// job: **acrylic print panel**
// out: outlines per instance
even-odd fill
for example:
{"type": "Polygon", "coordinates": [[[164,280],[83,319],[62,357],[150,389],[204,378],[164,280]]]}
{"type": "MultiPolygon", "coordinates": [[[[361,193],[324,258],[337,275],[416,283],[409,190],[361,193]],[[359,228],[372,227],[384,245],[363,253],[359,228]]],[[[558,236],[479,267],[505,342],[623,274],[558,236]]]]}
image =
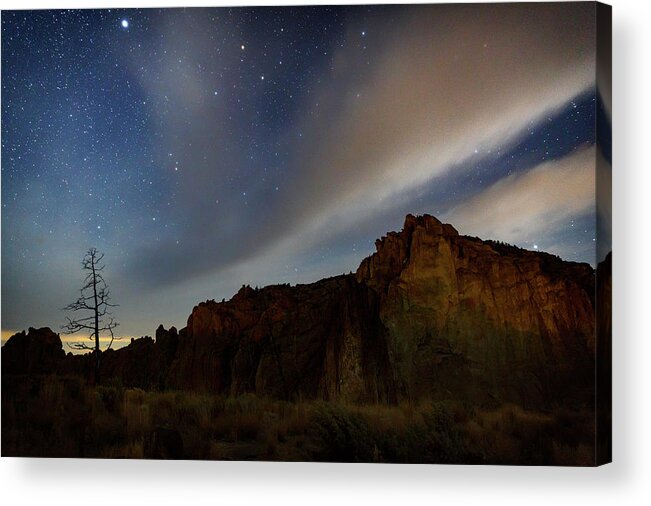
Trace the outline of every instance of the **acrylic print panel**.
{"type": "Polygon", "coordinates": [[[2,456],[544,465],[594,466],[610,461],[611,251],[610,6],[576,3],[30,11],[2,11],[2,456]]]}

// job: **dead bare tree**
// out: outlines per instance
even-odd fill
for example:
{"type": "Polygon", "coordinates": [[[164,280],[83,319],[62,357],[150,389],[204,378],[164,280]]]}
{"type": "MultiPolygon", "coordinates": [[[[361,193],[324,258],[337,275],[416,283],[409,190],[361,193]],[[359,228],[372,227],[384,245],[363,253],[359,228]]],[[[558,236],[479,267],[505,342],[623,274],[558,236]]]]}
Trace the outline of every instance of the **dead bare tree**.
{"type": "Polygon", "coordinates": [[[101,358],[100,337],[100,332],[109,332],[110,340],[107,350],[111,348],[115,338],[113,330],[119,325],[114,319],[109,308],[118,306],[110,302],[110,292],[102,274],[105,267],[102,262],[104,254],[98,252],[96,248],[90,248],[82,260],[82,270],[87,273],[84,279],[84,284],[80,290],[80,297],[74,302],[65,307],[64,311],[80,311],[87,312],[85,316],[74,318],[66,317],[67,322],[62,327],[64,334],[74,334],[78,332],[89,332],[88,339],[95,344],[91,346],[84,342],[77,342],[69,345],[72,349],[81,350],[93,350],[94,358],[95,385],[100,383],[100,362],[101,358]]]}

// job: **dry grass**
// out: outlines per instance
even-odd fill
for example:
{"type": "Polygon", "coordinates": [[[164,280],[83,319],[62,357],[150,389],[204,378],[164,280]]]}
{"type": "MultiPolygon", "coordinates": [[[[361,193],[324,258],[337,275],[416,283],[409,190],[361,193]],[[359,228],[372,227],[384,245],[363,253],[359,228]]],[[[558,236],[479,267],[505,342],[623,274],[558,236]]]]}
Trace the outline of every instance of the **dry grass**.
{"type": "Polygon", "coordinates": [[[387,405],[350,405],[308,401],[296,403],[261,398],[248,394],[232,398],[185,392],[149,392],[115,386],[87,387],[77,378],[2,378],[2,455],[126,458],[182,458],[193,459],[406,462],[590,465],[593,459],[593,428],[590,413],[562,410],[546,413],[527,411],[515,405],[506,404],[494,410],[483,410],[458,402],[387,405]]]}

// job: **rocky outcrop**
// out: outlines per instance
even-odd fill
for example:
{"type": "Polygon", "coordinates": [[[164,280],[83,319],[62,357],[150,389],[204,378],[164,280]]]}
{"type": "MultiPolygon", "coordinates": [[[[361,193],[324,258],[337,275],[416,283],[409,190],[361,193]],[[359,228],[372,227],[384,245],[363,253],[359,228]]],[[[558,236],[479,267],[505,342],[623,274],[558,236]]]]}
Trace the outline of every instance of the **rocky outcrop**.
{"type": "Polygon", "coordinates": [[[49,327],[37,329],[29,327],[27,334],[23,331],[12,336],[2,348],[2,374],[49,374],[57,371],[65,355],[59,335],[54,333],[49,327]]]}
{"type": "Polygon", "coordinates": [[[203,390],[236,394],[251,391],[282,398],[311,398],[386,401],[395,400],[395,391],[388,364],[388,356],[382,334],[383,330],[379,320],[376,295],[352,275],[331,278],[311,284],[292,287],[288,285],[272,286],[260,290],[244,287],[228,302],[207,301],[194,308],[170,371],[169,384],[172,388],[203,390]]]}
{"type": "Polygon", "coordinates": [[[167,369],[170,363],[164,359],[162,348],[150,337],[144,337],[140,339],[133,339],[130,344],[122,348],[108,350],[102,354],[100,377],[105,378],[119,378],[124,385],[146,389],[151,388],[161,389],[165,387],[167,369]]]}
{"type": "MultiPolygon", "coordinates": [[[[160,325],[156,332],[156,340],[146,336],[138,339],[132,339],[127,346],[102,352],[100,377],[106,381],[119,383],[125,386],[147,389],[162,389],[166,387],[169,368],[175,356],[179,336],[174,326],[167,331],[160,325]]],[[[64,352],[60,336],[47,327],[39,329],[30,328],[27,334],[23,331],[10,337],[2,348],[2,375],[45,375],[49,374],[72,375],[92,378],[94,365],[91,354],[75,355],[64,352]]]]}
{"type": "MultiPolygon", "coordinates": [[[[125,386],[146,389],[164,389],[167,385],[167,379],[170,366],[175,356],[179,338],[176,328],[172,327],[167,331],[161,324],[156,331],[156,340],[148,336],[137,339],[132,339],[128,345],[115,349],[111,349],[102,352],[100,377],[107,381],[114,381],[125,386]]],[[[76,355],[68,354],[65,361],[60,365],[59,372],[84,376],[89,378],[93,376],[93,365],[90,354],[82,355],[76,355]]]]}
{"type": "Polygon", "coordinates": [[[484,400],[488,397],[537,405],[567,393],[566,382],[571,379],[572,388],[590,387],[594,356],[593,270],[589,265],[565,262],[548,254],[528,251],[506,245],[460,236],[455,229],[431,216],[416,217],[408,215],[402,232],[390,234],[376,242],[377,252],[363,261],[357,272],[357,280],[377,291],[380,297],[380,319],[386,328],[395,376],[399,378],[402,394],[409,398],[460,396],[484,400]]]}
{"type": "MultiPolygon", "coordinates": [[[[125,385],[193,390],[235,395],[248,392],[288,399],[313,398],[368,402],[454,398],[485,404],[512,401],[527,407],[539,407],[561,402],[593,404],[595,361],[595,274],[590,265],[567,262],[546,253],[528,251],[497,242],[464,236],[432,216],[407,216],[401,232],[392,232],[376,242],[376,252],[363,261],[355,274],[339,276],[304,285],[279,285],[256,289],[244,286],[230,301],[201,303],[193,309],[184,330],[158,328],[155,339],[137,339],[127,347],[102,354],[102,377],[118,376],[125,385]]],[[[87,360],[68,356],[66,363],[87,360]]]]}

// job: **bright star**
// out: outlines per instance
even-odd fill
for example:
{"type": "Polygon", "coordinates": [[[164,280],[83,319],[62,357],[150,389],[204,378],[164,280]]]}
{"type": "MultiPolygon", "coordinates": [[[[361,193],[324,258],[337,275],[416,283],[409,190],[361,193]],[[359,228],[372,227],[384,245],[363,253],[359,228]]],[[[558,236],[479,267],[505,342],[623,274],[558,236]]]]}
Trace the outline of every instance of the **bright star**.
{"type": "Polygon", "coordinates": [[[538,245],[536,243],[535,245],[534,243],[533,248],[537,250],[538,249],[538,245]]]}
{"type": "Polygon", "coordinates": [[[129,23],[127,19],[123,19],[121,22],[121,26],[126,29],[127,28],[129,27],[129,23]]]}

